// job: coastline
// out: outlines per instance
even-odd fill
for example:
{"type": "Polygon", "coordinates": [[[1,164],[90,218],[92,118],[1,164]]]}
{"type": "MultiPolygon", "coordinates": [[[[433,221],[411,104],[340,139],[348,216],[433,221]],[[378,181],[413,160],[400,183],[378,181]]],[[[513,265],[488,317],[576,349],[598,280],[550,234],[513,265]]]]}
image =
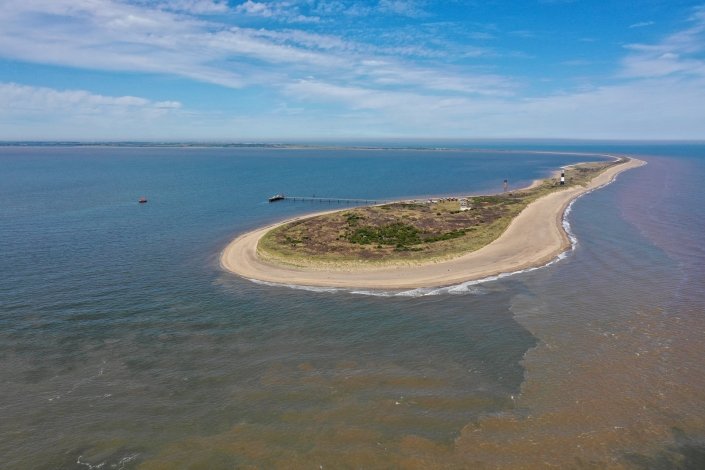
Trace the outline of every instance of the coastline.
{"type": "Polygon", "coordinates": [[[319,287],[386,289],[403,289],[447,286],[545,265],[572,245],[563,226],[563,216],[568,205],[579,196],[608,184],[621,172],[644,165],[644,161],[629,157],[626,162],[609,168],[594,178],[585,186],[578,186],[549,194],[531,203],[515,217],[502,235],[491,243],[477,250],[446,261],[438,261],[409,266],[372,266],[337,269],[322,269],[302,268],[275,263],[263,259],[258,255],[257,248],[260,238],[276,227],[295,221],[337,211],[319,212],[282,221],[241,235],[229,243],[220,255],[220,266],[227,271],[249,279],[275,283],[319,287]]]}

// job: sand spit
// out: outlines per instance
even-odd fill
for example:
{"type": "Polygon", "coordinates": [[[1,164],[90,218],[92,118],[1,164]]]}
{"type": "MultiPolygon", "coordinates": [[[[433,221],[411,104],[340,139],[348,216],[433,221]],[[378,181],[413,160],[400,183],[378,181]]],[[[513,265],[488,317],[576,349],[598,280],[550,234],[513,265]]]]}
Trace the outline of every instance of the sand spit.
{"type": "Polygon", "coordinates": [[[367,266],[330,270],[292,267],[264,260],[257,254],[257,246],[261,237],[274,228],[292,221],[320,215],[319,213],[287,220],[243,234],[232,241],[221,254],[221,266],[226,270],[246,278],[275,283],[325,287],[384,289],[406,289],[447,286],[544,265],[570,247],[570,241],[562,224],[562,217],[569,203],[579,196],[609,183],[621,172],[644,165],[644,161],[631,158],[625,162],[611,167],[591,180],[585,187],[578,186],[551,193],[531,203],[514,219],[503,234],[493,242],[478,250],[450,260],[412,266],[367,266]]]}

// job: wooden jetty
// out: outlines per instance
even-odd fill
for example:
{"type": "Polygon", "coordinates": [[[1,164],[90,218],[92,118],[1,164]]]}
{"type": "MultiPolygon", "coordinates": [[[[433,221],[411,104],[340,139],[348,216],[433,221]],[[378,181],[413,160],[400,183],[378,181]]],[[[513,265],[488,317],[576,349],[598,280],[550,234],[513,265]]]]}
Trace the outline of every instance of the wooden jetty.
{"type": "MultiPolygon", "coordinates": [[[[308,197],[302,196],[285,196],[281,195],[281,197],[276,199],[276,201],[283,200],[287,201],[310,202],[348,204],[362,204],[366,205],[382,203],[387,201],[364,199],[342,198],[328,197],[318,197],[312,196],[308,197]]],[[[269,202],[275,202],[271,198],[269,202]]]]}

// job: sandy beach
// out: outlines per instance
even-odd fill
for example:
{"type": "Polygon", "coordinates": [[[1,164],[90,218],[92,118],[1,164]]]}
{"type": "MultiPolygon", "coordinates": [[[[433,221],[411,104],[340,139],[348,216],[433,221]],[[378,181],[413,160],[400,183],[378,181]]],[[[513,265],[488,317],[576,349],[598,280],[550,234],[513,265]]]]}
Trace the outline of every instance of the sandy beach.
{"type": "Polygon", "coordinates": [[[401,289],[446,286],[543,265],[552,260],[570,246],[570,241],[562,225],[562,217],[569,203],[582,194],[610,183],[618,173],[646,164],[640,160],[631,157],[627,162],[609,168],[584,186],[573,187],[546,195],[527,206],[511,223],[505,232],[493,242],[478,250],[447,261],[432,262],[415,266],[381,266],[330,270],[302,268],[273,263],[262,259],[257,252],[257,246],[261,237],[274,228],[292,221],[316,216],[320,213],[290,219],[243,234],[232,241],[223,251],[220,259],[221,265],[225,270],[250,279],[284,284],[329,287],[384,289],[401,289]]]}

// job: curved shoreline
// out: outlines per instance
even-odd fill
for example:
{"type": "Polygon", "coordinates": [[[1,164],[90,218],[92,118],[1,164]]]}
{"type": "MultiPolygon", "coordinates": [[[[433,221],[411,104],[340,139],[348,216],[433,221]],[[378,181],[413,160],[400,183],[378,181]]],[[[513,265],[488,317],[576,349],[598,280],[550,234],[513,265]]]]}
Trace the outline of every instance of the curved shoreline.
{"type": "Polygon", "coordinates": [[[517,215],[500,237],[480,249],[450,260],[410,266],[382,266],[333,270],[302,268],[273,263],[262,259],[257,252],[258,241],[270,230],[293,221],[318,216],[321,212],[282,221],[241,235],[229,243],[221,254],[220,263],[223,269],[246,278],[281,284],[327,287],[381,289],[406,289],[447,286],[545,265],[572,245],[562,224],[564,212],[569,204],[579,196],[610,183],[619,173],[646,164],[641,160],[629,158],[626,162],[609,168],[594,178],[584,187],[577,186],[548,194],[533,202],[517,215]]]}

